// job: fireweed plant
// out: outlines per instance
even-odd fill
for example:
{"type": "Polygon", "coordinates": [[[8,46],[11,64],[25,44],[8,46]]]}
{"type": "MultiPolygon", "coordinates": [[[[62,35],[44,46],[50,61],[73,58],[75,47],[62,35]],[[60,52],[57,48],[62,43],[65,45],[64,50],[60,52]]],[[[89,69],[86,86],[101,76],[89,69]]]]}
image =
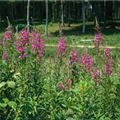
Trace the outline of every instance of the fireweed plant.
{"type": "Polygon", "coordinates": [[[8,29],[8,30],[5,31],[3,40],[2,41],[4,42],[1,42],[1,46],[3,46],[3,51],[2,58],[5,60],[10,59],[9,53],[9,49],[11,49],[10,45],[11,46],[13,47],[12,44],[14,43],[12,33],[12,31],[8,29]]]}
{"type": "Polygon", "coordinates": [[[29,40],[29,32],[28,31],[23,29],[21,32],[20,40],[16,42],[16,47],[17,51],[19,54],[19,59],[26,58],[27,57],[26,48],[28,46],[29,40]]]}
{"type": "Polygon", "coordinates": [[[119,70],[120,72],[119,53],[120,52],[118,49],[112,50],[108,47],[102,48],[99,47],[103,42],[101,33],[95,35],[95,49],[91,49],[87,51],[75,48],[73,49],[66,46],[66,42],[65,38],[60,38],[58,41],[58,45],[56,49],[52,48],[48,49],[45,45],[45,40],[40,36],[40,32],[37,30],[32,30],[30,34],[25,28],[19,33],[15,34],[13,31],[9,30],[5,31],[4,37],[0,43],[0,119],[3,120],[68,120],[72,119],[77,120],[120,120],[120,81],[119,70]],[[50,55],[51,50],[56,51],[55,56],[50,55]],[[46,54],[49,53],[49,56],[46,54]],[[99,52],[99,54],[96,53],[99,52]]]}

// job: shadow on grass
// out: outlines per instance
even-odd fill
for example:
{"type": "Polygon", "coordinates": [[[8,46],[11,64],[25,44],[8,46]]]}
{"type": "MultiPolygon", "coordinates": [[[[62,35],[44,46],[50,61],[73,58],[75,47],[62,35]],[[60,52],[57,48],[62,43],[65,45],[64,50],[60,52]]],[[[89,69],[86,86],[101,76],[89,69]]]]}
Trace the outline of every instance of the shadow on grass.
{"type": "MultiPolygon", "coordinates": [[[[116,34],[120,34],[120,23],[117,23],[113,22],[115,23],[110,23],[106,24],[106,27],[105,28],[101,27],[101,30],[103,34],[108,35],[116,34]]],[[[83,35],[82,30],[82,24],[81,26],[71,27],[73,26],[69,27],[63,27],[62,31],[63,33],[63,35],[68,36],[74,35],[77,36],[83,35]]],[[[86,25],[86,33],[85,31],[84,35],[94,35],[95,33],[94,25],[86,25]]],[[[54,37],[55,35],[55,37],[59,35],[59,30],[56,31],[51,33],[54,37]]]]}
{"type": "MultiPolygon", "coordinates": [[[[82,31],[82,25],[80,26],[73,27],[71,24],[71,27],[66,27],[68,26],[64,27],[63,27],[62,31],[65,36],[68,36],[71,35],[69,36],[73,35],[78,36],[83,34],[82,31]],[[66,30],[66,28],[67,28],[67,29],[66,30]]],[[[95,31],[92,25],[88,25],[90,26],[86,26],[86,33],[84,34],[89,34],[94,35],[95,31]]],[[[53,36],[58,36],[59,34],[59,30],[56,31],[51,33],[53,36]]]]}
{"type": "MultiPolygon", "coordinates": [[[[86,28],[86,32],[84,35],[82,32],[82,24],[79,24],[83,22],[78,23],[80,22],[73,22],[76,23],[75,27],[72,23],[71,26],[72,27],[66,27],[68,26],[63,27],[62,31],[64,35],[65,36],[69,36],[76,35],[74,36],[87,35],[94,35],[95,33],[94,25],[92,21],[89,25],[89,23],[87,23],[86,28]]],[[[106,27],[104,30],[102,26],[101,29],[102,27],[102,33],[106,35],[119,34],[120,34],[120,21],[116,22],[117,21],[107,21],[106,23],[106,27]]],[[[20,20],[17,20],[10,23],[13,25],[14,29],[16,25],[18,25],[19,31],[23,29],[26,25],[26,20],[22,20],[24,19],[20,20]]],[[[7,26],[7,21],[3,21],[1,22],[0,23],[0,32],[4,32],[5,28],[7,28],[8,24],[7,26]]],[[[57,30],[54,32],[49,33],[52,34],[49,36],[57,37],[59,34],[59,30],[57,30]]],[[[34,21],[35,25],[37,26],[43,24],[45,24],[45,20],[41,22],[37,20],[38,21],[34,21]]],[[[52,25],[53,24],[55,23],[49,23],[51,24],[51,28],[56,26],[52,25]]],[[[103,26],[103,24],[100,25],[103,26]]]]}
{"type": "MultiPolygon", "coordinates": [[[[21,31],[25,26],[26,28],[27,22],[26,24],[26,20],[20,19],[21,20],[10,21],[10,22],[15,30],[16,25],[17,26],[18,24],[18,30],[21,31]]],[[[8,24],[6,20],[2,21],[0,21],[0,33],[5,31],[5,30],[8,26],[8,24]]],[[[33,23],[37,26],[38,25],[45,24],[45,21],[41,22],[39,22],[38,20],[33,23]]],[[[31,25],[33,24],[31,23],[30,23],[31,25]]]]}

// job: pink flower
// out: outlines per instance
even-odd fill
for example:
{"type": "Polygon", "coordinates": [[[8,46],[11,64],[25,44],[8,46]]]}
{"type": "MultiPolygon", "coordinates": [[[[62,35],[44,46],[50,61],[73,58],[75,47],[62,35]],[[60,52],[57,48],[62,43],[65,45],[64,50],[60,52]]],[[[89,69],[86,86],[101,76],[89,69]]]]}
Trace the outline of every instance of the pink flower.
{"type": "Polygon", "coordinates": [[[71,86],[72,83],[70,79],[65,79],[65,84],[69,86],[71,86]]]}
{"type": "Polygon", "coordinates": [[[6,41],[10,41],[8,40],[12,38],[12,33],[11,35],[10,31],[5,31],[4,37],[3,40],[6,41]]]}
{"type": "Polygon", "coordinates": [[[71,86],[71,80],[67,79],[64,79],[65,83],[64,82],[64,86],[62,82],[59,82],[58,85],[58,90],[63,90],[68,91],[70,86],[71,86]]]}
{"type": "Polygon", "coordinates": [[[22,59],[22,55],[21,56],[20,54],[19,59],[22,59]]]}
{"type": "Polygon", "coordinates": [[[104,71],[107,76],[111,75],[112,71],[112,66],[111,61],[107,61],[105,62],[104,71]]]}
{"type": "Polygon", "coordinates": [[[58,90],[62,90],[64,87],[61,82],[58,84],[58,90]]]}
{"type": "Polygon", "coordinates": [[[78,58],[77,51],[76,49],[72,50],[71,50],[70,54],[71,52],[71,60],[69,61],[69,65],[70,67],[73,62],[76,63],[78,62],[78,58]]]}
{"type": "Polygon", "coordinates": [[[58,44],[57,53],[57,57],[61,57],[59,56],[63,57],[66,57],[66,48],[65,44],[66,46],[65,39],[66,38],[62,38],[58,40],[58,44]]]}
{"type": "Polygon", "coordinates": [[[4,51],[2,55],[2,59],[5,60],[7,59],[7,51],[4,51]]]}
{"type": "Polygon", "coordinates": [[[102,78],[101,77],[101,76],[100,72],[96,67],[92,73],[92,78],[95,82],[97,85],[98,87],[100,85],[100,81],[98,79],[102,78]]]}
{"type": "Polygon", "coordinates": [[[95,80],[102,78],[101,77],[99,70],[96,68],[95,69],[92,73],[92,77],[93,75],[92,79],[95,80]]]}
{"type": "Polygon", "coordinates": [[[33,54],[34,52],[37,58],[41,58],[43,55],[45,51],[45,40],[43,40],[40,38],[40,34],[38,33],[33,32],[32,35],[32,40],[31,45],[32,43],[31,49],[31,51],[33,54]]]}
{"type": "Polygon", "coordinates": [[[23,29],[21,32],[21,41],[24,46],[28,44],[29,40],[29,32],[23,29]]]}
{"type": "Polygon", "coordinates": [[[82,53],[81,59],[81,63],[82,67],[85,71],[89,73],[91,68],[92,68],[92,60],[90,56],[84,53],[83,55],[82,53]]]}
{"type": "Polygon", "coordinates": [[[112,60],[111,55],[110,48],[105,48],[104,55],[104,59],[105,63],[104,67],[104,71],[107,76],[111,75],[112,71],[112,62],[111,58],[112,60]]]}
{"type": "Polygon", "coordinates": [[[21,46],[17,48],[17,51],[20,53],[24,53],[26,50],[21,46]]]}
{"type": "Polygon", "coordinates": [[[110,48],[105,48],[104,55],[107,59],[111,59],[111,53],[110,48]]]}
{"type": "Polygon", "coordinates": [[[5,31],[3,40],[1,41],[0,42],[0,46],[3,46],[3,48],[5,51],[3,53],[2,57],[4,60],[8,59],[10,53],[9,48],[12,46],[9,46],[13,44],[12,37],[12,32],[10,31],[5,31]]]}
{"type": "Polygon", "coordinates": [[[19,57],[19,59],[26,58],[27,57],[27,53],[23,53],[25,54],[21,54],[19,57]]]}
{"type": "Polygon", "coordinates": [[[17,41],[16,43],[16,47],[17,51],[20,55],[19,54],[19,59],[27,57],[26,48],[29,42],[29,32],[23,29],[21,32],[21,37],[20,41],[17,41]]]}
{"type": "Polygon", "coordinates": [[[97,33],[96,32],[94,41],[95,47],[95,48],[99,49],[99,45],[102,44],[103,46],[102,34],[101,33],[97,33]]]}
{"type": "Polygon", "coordinates": [[[68,87],[64,86],[66,87],[63,87],[65,91],[68,91],[69,90],[68,87]]]}
{"type": "Polygon", "coordinates": [[[22,57],[25,58],[27,57],[27,53],[24,53],[22,57]]]}
{"type": "Polygon", "coordinates": [[[13,43],[12,39],[12,35],[11,31],[5,31],[4,35],[3,42],[4,47],[9,47],[11,42],[12,43],[13,43]]]}
{"type": "Polygon", "coordinates": [[[1,42],[0,40],[0,46],[4,45],[3,44],[2,40],[1,42]]]}
{"type": "Polygon", "coordinates": [[[97,86],[100,86],[101,85],[100,81],[97,80],[96,82],[97,86]]]}

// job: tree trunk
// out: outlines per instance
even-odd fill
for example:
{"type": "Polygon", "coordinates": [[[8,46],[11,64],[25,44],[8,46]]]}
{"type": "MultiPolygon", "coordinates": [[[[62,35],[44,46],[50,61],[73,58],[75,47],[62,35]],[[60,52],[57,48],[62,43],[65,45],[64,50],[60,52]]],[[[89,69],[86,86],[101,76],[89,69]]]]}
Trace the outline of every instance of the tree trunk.
{"type": "Polygon", "coordinates": [[[46,24],[45,31],[45,35],[48,36],[48,0],[46,0],[46,24]]]}
{"type": "Polygon", "coordinates": [[[82,15],[83,23],[83,27],[82,32],[85,33],[85,4],[86,3],[82,2],[82,15]]]}
{"type": "Polygon", "coordinates": [[[30,26],[29,19],[29,12],[30,0],[28,0],[27,9],[27,30],[29,33],[29,24],[30,26]]]}

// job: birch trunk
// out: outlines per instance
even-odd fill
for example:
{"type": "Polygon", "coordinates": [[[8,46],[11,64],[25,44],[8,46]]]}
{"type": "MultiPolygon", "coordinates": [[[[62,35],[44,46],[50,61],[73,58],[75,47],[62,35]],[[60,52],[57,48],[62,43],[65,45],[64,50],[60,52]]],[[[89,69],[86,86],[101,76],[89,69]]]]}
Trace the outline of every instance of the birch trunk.
{"type": "Polygon", "coordinates": [[[45,31],[45,35],[48,36],[48,0],[46,0],[46,22],[45,31]]]}
{"type": "Polygon", "coordinates": [[[86,3],[82,2],[82,15],[83,23],[83,27],[82,32],[85,33],[85,4],[86,3]]]}
{"type": "Polygon", "coordinates": [[[29,24],[30,26],[29,21],[29,12],[30,0],[28,0],[27,7],[27,30],[29,33],[29,24]]]}

